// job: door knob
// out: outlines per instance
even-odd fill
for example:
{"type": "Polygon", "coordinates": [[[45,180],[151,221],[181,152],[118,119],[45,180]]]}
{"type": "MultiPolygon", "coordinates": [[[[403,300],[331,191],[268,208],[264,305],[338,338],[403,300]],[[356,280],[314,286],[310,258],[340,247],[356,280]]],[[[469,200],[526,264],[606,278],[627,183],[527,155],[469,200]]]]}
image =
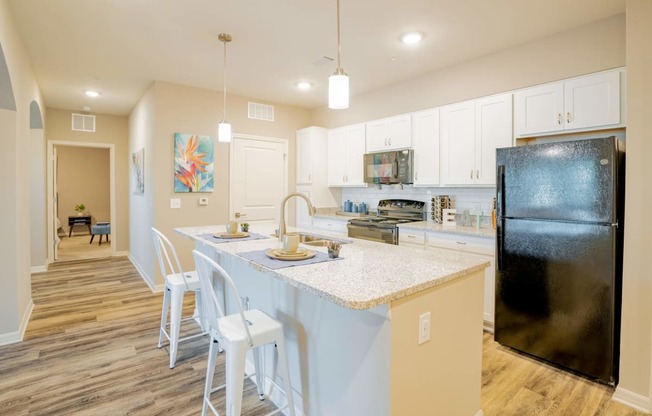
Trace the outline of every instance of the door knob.
{"type": "Polygon", "coordinates": [[[235,218],[239,218],[244,217],[247,215],[239,212],[236,212],[235,214],[235,218]]]}

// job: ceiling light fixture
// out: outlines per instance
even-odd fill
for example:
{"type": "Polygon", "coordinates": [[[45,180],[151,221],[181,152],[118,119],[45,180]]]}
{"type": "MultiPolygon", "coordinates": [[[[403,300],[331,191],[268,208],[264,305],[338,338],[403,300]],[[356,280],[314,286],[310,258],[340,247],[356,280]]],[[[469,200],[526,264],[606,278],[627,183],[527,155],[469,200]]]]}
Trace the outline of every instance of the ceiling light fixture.
{"type": "Polygon", "coordinates": [[[421,33],[415,32],[410,32],[401,36],[401,41],[404,43],[409,45],[418,43],[423,39],[423,35],[421,33]]]}
{"type": "Polygon", "coordinates": [[[101,94],[100,93],[96,91],[90,90],[86,90],[85,93],[88,97],[96,98],[97,97],[101,94]]]}
{"type": "Polygon", "coordinates": [[[309,90],[312,86],[313,85],[309,82],[305,81],[300,81],[302,82],[297,82],[296,85],[300,90],[309,90]]]}
{"type": "Polygon", "coordinates": [[[329,78],[329,108],[334,109],[345,109],[349,107],[349,78],[348,76],[341,67],[340,62],[341,43],[340,42],[340,2],[337,0],[337,45],[338,49],[337,58],[337,67],[334,73],[329,78]]]}
{"type": "Polygon", "coordinates": [[[218,35],[218,39],[224,44],[224,50],[223,59],[224,63],[223,78],[223,116],[222,120],[219,124],[218,133],[218,142],[231,142],[232,134],[232,130],[230,124],[226,122],[226,46],[229,41],[230,43],[232,39],[231,35],[222,33],[218,35]]]}

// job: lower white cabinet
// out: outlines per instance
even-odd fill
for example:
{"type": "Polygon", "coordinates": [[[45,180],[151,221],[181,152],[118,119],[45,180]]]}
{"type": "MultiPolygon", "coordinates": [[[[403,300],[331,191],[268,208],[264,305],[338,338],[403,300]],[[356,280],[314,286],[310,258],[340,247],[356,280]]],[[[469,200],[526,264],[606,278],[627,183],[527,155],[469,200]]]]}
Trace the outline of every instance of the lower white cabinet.
{"type": "Polygon", "coordinates": [[[495,240],[491,238],[446,233],[426,232],[426,247],[436,249],[453,250],[457,252],[462,252],[468,255],[490,262],[492,264],[485,271],[484,314],[485,328],[493,332],[495,296],[495,240]]]}
{"type": "Polygon", "coordinates": [[[422,249],[425,248],[425,232],[423,231],[401,228],[399,230],[399,246],[412,246],[417,247],[422,249]]]}
{"type": "Polygon", "coordinates": [[[344,237],[348,235],[348,230],[347,226],[348,220],[347,218],[340,219],[328,217],[312,217],[312,230],[316,232],[323,231],[344,237]]]}

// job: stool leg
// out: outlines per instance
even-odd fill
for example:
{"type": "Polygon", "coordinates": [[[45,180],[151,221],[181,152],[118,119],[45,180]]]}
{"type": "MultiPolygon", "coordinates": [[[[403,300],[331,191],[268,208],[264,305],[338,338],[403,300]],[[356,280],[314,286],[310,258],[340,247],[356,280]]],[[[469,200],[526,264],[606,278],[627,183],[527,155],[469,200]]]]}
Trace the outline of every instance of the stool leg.
{"type": "Polygon", "coordinates": [[[99,234],[99,244],[97,245],[101,246],[103,234],[99,234]]]}
{"type": "Polygon", "coordinates": [[[217,356],[218,352],[218,345],[217,341],[211,337],[211,340],[209,350],[208,364],[207,368],[205,384],[203,405],[202,412],[202,416],[206,415],[210,401],[210,398],[216,363],[217,356]]]}
{"type": "Polygon", "coordinates": [[[168,310],[170,305],[170,289],[166,286],[164,291],[161,320],[160,328],[160,332],[158,344],[158,348],[161,348],[167,323],[168,310]]]}
{"type": "Polygon", "coordinates": [[[178,342],[180,329],[180,325],[184,292],[182,288],[173,286],[171,290],[170,325],[170,368],[174,368],[178,347],[178,342]]]}
{"type": "Polygon", "coordinates": [[[92,244],[93,240],[95,235],[93,234],[91,235],[91,239],[89,243],[90,244],[92,244]]]}
{"type": "Polygon", "coordinates": [[[257,389],[260,401],[265,399],[265,379],[264,368],[262,364],[264,362],[263,360],[264,346],[260,346],[255,348],[253,352],[254,362],[255,368],[257,389]]]}
{"type": "Polygon", "coordinates": [[[290,416],[295,416],[295,410],[294,406],[291,382],[290,381],[289,370],[285,348],[284,341],[282,333],[281,336],[276,341],[278,354],[279,368],[282,378],[283,378],[285,391],[289,408],[288,407],[288,412],[290,416]]]}
{"type": "Polygon", "coordinates": [[[247,349],[244,344],[231,344],[226,347],[226,416],[241,416],[241,411],[244,377],[246,354],[247,349]]]}

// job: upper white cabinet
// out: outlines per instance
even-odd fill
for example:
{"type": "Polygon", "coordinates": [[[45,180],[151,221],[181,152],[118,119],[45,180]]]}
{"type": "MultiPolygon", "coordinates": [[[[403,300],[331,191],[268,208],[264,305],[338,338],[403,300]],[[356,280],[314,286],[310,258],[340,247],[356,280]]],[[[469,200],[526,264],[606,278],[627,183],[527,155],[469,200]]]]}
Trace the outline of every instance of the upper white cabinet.
{"type": "Polygon", "coordinates": [[[412,143],[414,151],[414,186],[426,186],[439,185],[440,181],[439,169],[440,165],[440,110],[436,108],[415,113],[412,114],[412,143]]]}
{"type": "Polygon", "coordinates": [[[368,153],[390,150],[409,148],[412,146],[412,139],[411,118],[411,114],[406,114],[377,120],[366,123],[366,132],[367,144],[366,149],[368,153]]]}
{"type": "Polygon", "coordinates": [[[329,130],[328,135],[327,158],[328,186],[336,187],[349,186],[365,186],[363,178],[363,156],[365,152],[365,124],[358,124],[329,130]]]}
{"type": "Polygon", "coordinates": [[[442,184],[447,185],[495,185],[495,149],[501,147],[508,147],[512,145],[512,94],[504,94],[476,100],[468,101],[447,106],[441,108],[441,164],[442,184]]]}
{"type": "Polygon", "coordinates": [[[526,89],[516,92],[515,97],[515,132],[517,137],[525,137],[541,134],[548,134],[568,130],[584,130],[617,125],[621,124],[621,110],[620,83],[621,71],[613,71],[570,79],[562,82],[553,83],[526,89]]]}
{"type": "Polygon", "coordinates": [[[309,195],[312,202],[315,207],[337,207],[341,198],[340,190],[333,190],[328,188],[327,183],[327,165],[325,156],[327,151],[327,129],[320,127],[310,127],[296,131],[296,137],[296,179],[297,189],[301,188],[301,191],[309,195]]]}

